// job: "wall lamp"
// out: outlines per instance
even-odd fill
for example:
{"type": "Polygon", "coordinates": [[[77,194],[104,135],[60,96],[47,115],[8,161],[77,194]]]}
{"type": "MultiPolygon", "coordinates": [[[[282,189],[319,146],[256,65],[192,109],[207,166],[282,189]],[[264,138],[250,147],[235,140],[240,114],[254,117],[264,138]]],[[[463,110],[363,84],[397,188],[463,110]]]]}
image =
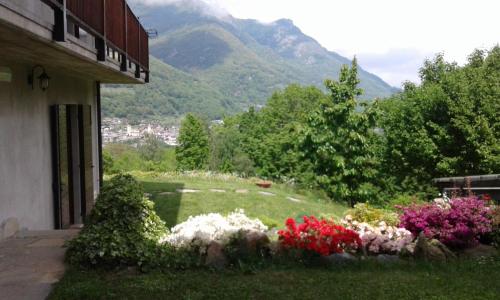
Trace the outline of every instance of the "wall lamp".
{"type": "Polygon", "coordinates": [[[35,73],[37,69],[41,69],[42,73],[37,78],[39,82],[39,86],[42,91],[46,91],[47,90],[49,86],[50,78],[47,74],[45,70],[45,68],[40,65],[37,65],[32,68],[31,74],[28,77],[28,84],[31,85],[33,90],[34,90],[35,80],[35,73]]]}

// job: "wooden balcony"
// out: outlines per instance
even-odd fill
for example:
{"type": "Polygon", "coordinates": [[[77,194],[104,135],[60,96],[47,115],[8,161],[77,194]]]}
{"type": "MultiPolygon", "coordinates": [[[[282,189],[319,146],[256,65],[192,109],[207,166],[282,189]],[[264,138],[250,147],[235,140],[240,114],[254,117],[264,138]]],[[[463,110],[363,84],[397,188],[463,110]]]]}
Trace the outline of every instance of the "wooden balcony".
{"type": "Polygon", "coordinates": [[[77,73],[108,83],[134,83],[149,82],[149,55],[148,34],[130,8],[124,0],[0,0],[0,49],[0,54],[7,58],[13,57],[19,60],[30,60],[35,63],[56,67],[60,67],[66,71],[72,70],[77,73]],[[74,60],[71,56],[82,58],[84,60],[74,60]]]}
{"type": "Polygon", "coordinates": [[[130,8],[127,4],[125,0],[40,0],[51,6],[54,10],[55,25],[54,26],[54,39],[57,41],[64,41],[68,32],[74,32],[77,37],[82,29],[95,37],[95,45],[98,52],[98,60],[104,61],[107,56],[116,59],[120,62],[122,71],[126,71],[131,68],[135,68],[136,77],[140,78],[142,72],[146,74],[145,81],[149,82],[149,55],[148,34],[130,8]],[[68,30],[68,25],[73,27],[68,30]]]}

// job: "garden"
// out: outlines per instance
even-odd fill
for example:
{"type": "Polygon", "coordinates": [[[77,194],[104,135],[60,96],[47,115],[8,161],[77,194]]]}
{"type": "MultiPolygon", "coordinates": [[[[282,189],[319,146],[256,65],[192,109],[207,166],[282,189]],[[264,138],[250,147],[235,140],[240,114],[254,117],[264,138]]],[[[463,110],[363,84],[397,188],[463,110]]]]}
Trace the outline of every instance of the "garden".
{"type": "Polygon", "coordinates": [[[346,211],[341,218],[322,216],[291,216],[275,227],[267,226],[260,219],[248,217],[243,210],[235,210],[227,214],[207,213],[192,216],[169,229],[158,215],[139,182],[130,175],[117,175],[107,182],[86,225],[79,236],[68,244],[67,260],[71,265],[71,269],[53,291],[52,299],[79,298],[132,298],[165,297],[164,292],[176,299],[234,298],[240,293],[249,299],[284,298],[316,298],[309,293],[326,296],[336,294],[345,298],[396,298],[400,299],[426,297],[444,298],[455,295],[454,299],[485,298],[495,299],[499,295],[500,261],[497,250],[500,234],[500,210],[486,197],[469,197],[450,199],[439,199],[430,203],[413,203],[388,210],[361,203],[346,211]],[[299,290],[291,288],[295,284],[299,290]]]}

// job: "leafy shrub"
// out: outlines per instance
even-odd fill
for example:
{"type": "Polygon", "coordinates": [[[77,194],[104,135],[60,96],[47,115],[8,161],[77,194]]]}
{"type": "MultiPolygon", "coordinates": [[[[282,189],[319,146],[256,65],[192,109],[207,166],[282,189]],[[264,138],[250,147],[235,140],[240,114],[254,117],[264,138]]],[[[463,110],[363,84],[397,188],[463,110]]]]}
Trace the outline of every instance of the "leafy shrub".
{"type": "Polygon", "coordinates": [[[94,207],[79,236],[68,243],[67,259],[71,264],[86,265],[97,265],[105,267],[110,267],[122,265],[142,265],[153,260],[159,251],[158,244],[159,239],[168,232],[164,223],[156,214],[153,208],[154,203],[143,197],[143,190],[140,184],[130,175],[117,175],[104,185],[94,207]]]}
{"type": "Polygon", "coordinates": [[[399,194],[389,199],[391,200],[385,203],[384,207],[389,210],[397,210],[397,208],[395,207],[402,206],[408,206],[414,204],[423,204],[426,202],[424,201],[419,199],[417,196],[405,194],[399,194]]]}
{"type": "Polygon", "coordinates": [[[489,235],[492,242],[495,247],[500,248],[500,206],[494,206],[491,210],[492,230],[490,234],[489,235]]]}
{"type": "Polygon", "coordinates": [[[304,216],[304,222],[298,225],[294,219],[290,218],[286,220],[286,229],[278,232],[280,242],[284,248],[295,249],[300,249],[310,251],[325,256],[335,253],[342,253],[345,251],[350,251],[355,250],[361,247],[362,242],[359,236],[355,231],[347,229],[328,220],[319,220],[312,216],[310,217],[304,216]]]}
{"type": "Polygon", "coordinates": [[[486,202],[475,197],[451,199],[449,208],[444,208],[435,203],[423,205],[413,205],[406,207],[402,207],[401,224],[399,224],[417,236],[422,231],[427,237],[437,239],[446,245],[453,248],[466,248],[477,244],[480,235],[488,233],[492,231],[491,214],[490,209],[486,206],[486,202]]]}
{"type": "Polygon", "coordinates": [[[372,225],[376,225],[383,220],[387,225],[392,226],[397,226],[399,223],[398,215],[394,212],[382,209],[376,208],[367,203],[359,203],[354,206],[354,208],[349,210],[347,213],[351,218],[351,219],[361,223],[367,223],[372,225]]]}

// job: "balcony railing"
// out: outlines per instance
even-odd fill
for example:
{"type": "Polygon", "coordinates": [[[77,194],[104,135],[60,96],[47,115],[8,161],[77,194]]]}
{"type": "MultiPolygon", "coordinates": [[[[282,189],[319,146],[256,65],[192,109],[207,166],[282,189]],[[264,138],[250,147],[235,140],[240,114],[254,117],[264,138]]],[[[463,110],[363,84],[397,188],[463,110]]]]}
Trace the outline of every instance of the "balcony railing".
{"type": "Polygon", "coordinates": [[[107,57],[115,58],[120,63],[121,71],[127,71],[135,66],[135,77],[140,79],[143,72],[145,75],[145,81],[149,82],[149,55],[148,34],[130,8],[127,4],[125,0],[40,0],[54,8],[54,39],[58,41],[65,41],[68,30],[68,26],[75,26],[68,32],[73,32],[78,36],[81,29],[95,37],[95,45],[98,60],[105,61],[107,57]]]}

